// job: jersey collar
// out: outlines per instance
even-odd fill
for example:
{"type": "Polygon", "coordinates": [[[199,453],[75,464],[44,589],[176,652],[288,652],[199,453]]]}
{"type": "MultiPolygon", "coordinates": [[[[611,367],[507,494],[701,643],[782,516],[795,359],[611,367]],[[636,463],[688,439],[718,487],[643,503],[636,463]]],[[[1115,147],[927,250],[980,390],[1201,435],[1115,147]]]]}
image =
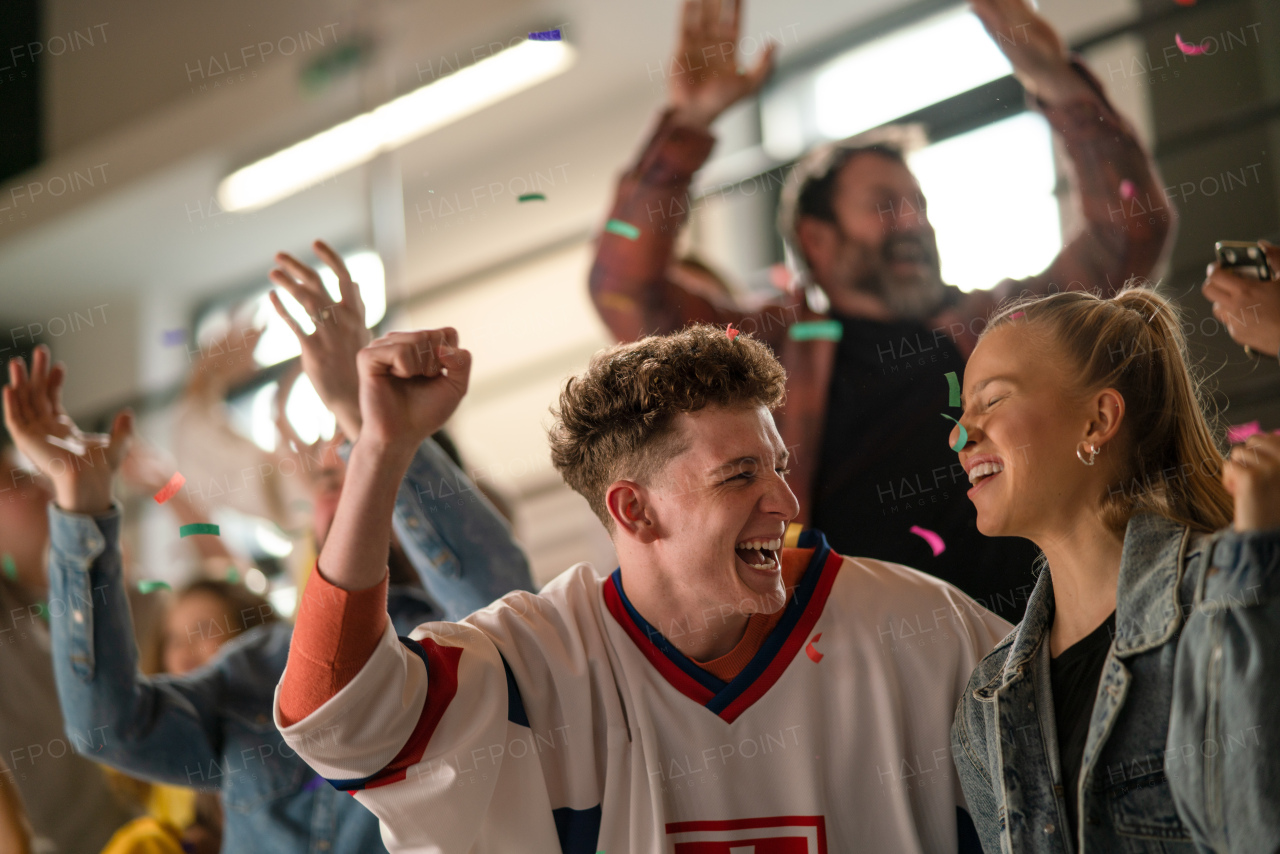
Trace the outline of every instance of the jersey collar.
{"type": "Polygon", "coordinates": [[[784,615],[767,637],[753,658],[731,682],[724,682],[678,651],[665,636],[644,619],[625,596],[619,567],[603,585],[603,594],[608,610],[646,658],[674,688],[728,722],[733,721],[768,691],[803,647],[809,632],[821,614],[842,561],[841,557],[832,551],[820,531],[809,529],[800,533],[797,548],[815,549],[802,578],[785,607],[784,615]]]}

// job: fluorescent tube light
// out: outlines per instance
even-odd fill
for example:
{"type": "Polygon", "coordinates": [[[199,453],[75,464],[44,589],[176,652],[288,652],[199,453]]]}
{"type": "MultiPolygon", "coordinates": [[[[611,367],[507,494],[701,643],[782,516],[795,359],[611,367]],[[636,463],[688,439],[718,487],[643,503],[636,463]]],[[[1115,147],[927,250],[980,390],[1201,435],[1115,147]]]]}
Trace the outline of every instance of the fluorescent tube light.
{"type": "Polygon", "coordinates": [[[238,170],[220,182],[218,201],[225,211],[246,211],[261,208],[372,159],[377,155],[472,114],[568,70],[575,60],[575,50],[565,42],[526,41],[511,47],[238,170]]]}

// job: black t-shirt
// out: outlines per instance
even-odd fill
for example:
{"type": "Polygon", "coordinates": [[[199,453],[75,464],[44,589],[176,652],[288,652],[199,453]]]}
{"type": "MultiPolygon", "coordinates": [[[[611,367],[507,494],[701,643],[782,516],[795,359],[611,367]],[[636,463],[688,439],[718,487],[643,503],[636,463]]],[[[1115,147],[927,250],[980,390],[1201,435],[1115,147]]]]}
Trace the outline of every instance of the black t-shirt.
{"type": "Polygon", "coordinates": [[[948,581],[1012,623],[1020,620],[1035,579],[1031,568],[1039,550],[1026,539],[984,537],[976,529],[976,513],[967,495],[970,483],[947,439],[955,424],[941,417],[943,412],[958,419],[961,410],[949,407],[949,389],[945,374],[953,370],[962,381],[964,362],[944,327],[932,329],[917,321],[884,322],[837,317],[843,327],[830,386],[823,442],[813,496],[813,522],[838,553],[905,564],[948,581]],[[947,549],[935,557],[927,541],[909,531],[915,525],[941,535],[947,549]]]}
{"type": "Polygon", "coordinates": [[[1077,792],[1087,734],[1106,657],[1115,632],[1115,612],[1091,633],[1051,660],[1050,671],[1059,754],[1071,833],[1074,839],[1078,813],[1077,792]]]}

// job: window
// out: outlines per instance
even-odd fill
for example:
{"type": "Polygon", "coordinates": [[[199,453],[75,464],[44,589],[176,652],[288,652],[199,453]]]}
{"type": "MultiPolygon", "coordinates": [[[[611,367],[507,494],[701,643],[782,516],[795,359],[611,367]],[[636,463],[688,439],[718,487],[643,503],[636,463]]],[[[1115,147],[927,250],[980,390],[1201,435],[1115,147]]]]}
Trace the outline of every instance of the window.
{"type": "MultiPolygon", "coordinates": [[[[1032,275],[1044,269],[1063,246],[1051,132],[1043,117],[1026,111],[1009,62],[967,6],[958,6],[857,45],[780,80],[761,97],[761,148],[776,162],[792,160],[819,143],[851,136],[897,121],[921,122],[933,143],[907,157],[929,203],[929,217],[937,233],[944,281],[967,291],[992,287],[1005,278],[1032,275]]],[[[1012,32],[1004,39],[1022,38],[1012,32]]]]}
{"type": "Polygon", "coordinates": [[[1058,202],[1054,194],[1056,178],[1049,125],[1039,114],[1025,113],[927,147],[907,158],[928,200],[928,215],[937,233],[943,280],[966,291],[993,287],[1005,278],[1031,275],[1044,270],[1063,246],[1058,202]]]}
{"type": "MultiPolygon", "coordinates": [[[[278,315],[267,297],[272,285],[250,288],[240,296],[221,302],[203,311],[196,324],[196,338],[204,346],[247,315],[266,329],[253,352],[258,366],[268,368],[300,355],[300,347],[293,333],[278,315]]],[[[270,381],[229,403],[231,421],[235,428],[265,450],[275,450],[274,404],[278,383],[270,381]]],[[[307,443],[334,436],[335,418],[322,404],[308,378],[301,376],[295,384],[285,407],[286,415],[300,438],[307,443]]],[[[370,249],[343,254],[343,259],[359,289],[366,311],[366,325],[372,327],[386,315],[385,271],[379,255],[370,249]]],[[[300,304],[281,289],[282,301],[289,312],[308,334],[314,331],[314,325],[300,304]]],[[[302,258],[318,270],[328,293],[336,300],[340,298],[336,275],[318,260],[302,258]]]]}

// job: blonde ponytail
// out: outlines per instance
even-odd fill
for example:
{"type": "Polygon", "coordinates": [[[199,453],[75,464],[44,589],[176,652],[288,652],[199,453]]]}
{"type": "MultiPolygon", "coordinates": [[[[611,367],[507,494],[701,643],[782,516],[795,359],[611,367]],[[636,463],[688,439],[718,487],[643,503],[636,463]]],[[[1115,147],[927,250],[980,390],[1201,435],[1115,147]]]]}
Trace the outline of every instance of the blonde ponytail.
{"type": "Polygon", "coordinates": [[[1130,284],[1109,300],[1080,290],[1021,300],[1000,309],[982,335],[1023,315],[1026,323],[1042,324],[1072,361],[1081,394],[1090,394],[1105,388],[1115,388],[1125,399],[1125,418],[1121,434],[1128,450],[1118,469],[1120,479],[1100,498],[1102,518],[1115,530],[1122,531],[1134,512],[1151,511],[1199,530],[1212,531],[1228,526],[1233,518],[1233,502],[1220,481],[1224,459],[1205,414],[1207,403],[1198,380],[1189,367],[1186,344],[1176,306],[1148,286],[1130,284]]]}

